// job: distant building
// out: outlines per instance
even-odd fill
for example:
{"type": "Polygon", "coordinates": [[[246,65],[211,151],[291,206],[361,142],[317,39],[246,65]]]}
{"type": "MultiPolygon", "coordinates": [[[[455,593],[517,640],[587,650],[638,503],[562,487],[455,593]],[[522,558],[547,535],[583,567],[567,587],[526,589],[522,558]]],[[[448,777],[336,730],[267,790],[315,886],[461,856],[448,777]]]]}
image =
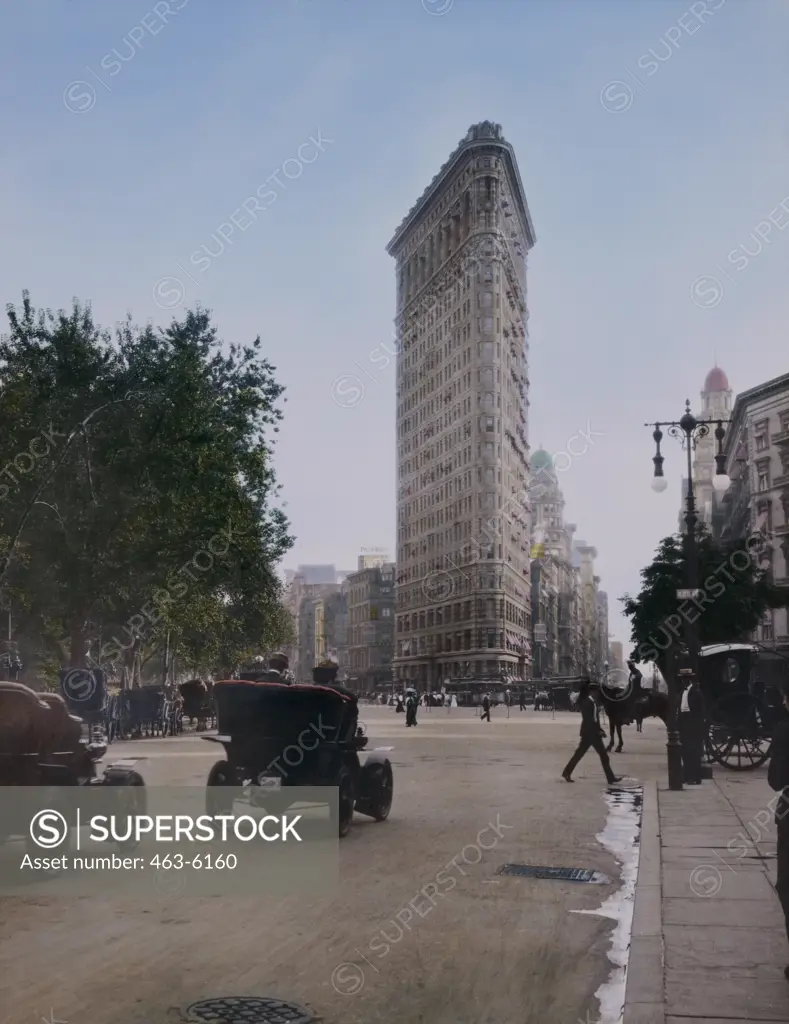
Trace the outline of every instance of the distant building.
{"type": "Polygon", "coordinates": [[[331,595],[341,592],[343,586],[339,583],[307,583],[304,575],[297,573],[285,587],[284,605],[292,617],[295,635],[295,644],[287,651],[290,661],[290,667],[297,681],[302,682],[310,682],[313,667],[326,656],[326,633],[323,601],[331,595]]]}
{"type": "MultiPolygon", "coordinates": [[[[694,495],[698,520],[714,532],[718,527],[718,522],[723,515],[722,498],[714,489],[712,481],[715,474],[715,456],[717,444],[712,427],[707,437],[698,439],[695,450],[693,464],[694,495]]],[[[701,409],[695,414],[698,419],[728,421],[732,411],[732,394],[725,371],[715,365],[707,374],[701,394],[701,409]]],[[[687,488],[687,478],[683,476],[679,516],[679,531],[684,534],[687,488]]]]}
{"type": "Polygon", "coordinates": [[[346,582],[348,597],[348,638],[349,686],[361,693],[392,687],[395,625],[395,564],[389,562],[382,565],[363,569],[351,575],[346,582]]]}
{"type": "MultiPolygon", "coordinates": [[[[752,537],[761,532],[764,539],[759,552],[759,563],[776,585],[789,588],[789,373],[737,395],[724,443],[726,471],[733,482],[722,500],[722,518],[716,533],[724,540],[752,537]]],[[[789,650],[789,612],[786,608],[769,610],[753,637],[755,641],[782,651],[789,650]]]]}
{"type": "MultiPolygon", "coordinates": [[[[596,637],[596,661],[595,668],[598,678],[602,678],[605,672],[606,665],[611,669],[609,646],[609,618],[608,597],[607,593],[598,589],[596,594],[597,610],[596,637]]],[[[595,577],[598,587],[601,577],[595,577]]]]}
{"type": "Polygon", "coordinates": [[[579,670],[582,674],[599,678],[602,673],[600,658],[598,603],[597,598],[599,578],[594,574],[594,561],[597,556],[597,550],[579,539],[574,545],[574,553],[577,557],[579,572],[579,598],[578,609],[580,630],[579,645],[579,670]]]}
{"type": "Polygon", "coordinates": [[[337,571],[334,565],[300,565],[297,570],[296,575],[303,577],[305,582],[309,585],[326,584],[333,584],[338,582],[337,575],[337,571]]]}
{"type": "Polygon", "coordinates": [[[532,476],[529,491],[531,510],[531,608],[533,651],[533,678],[546,678],[554,676],[572,676],[578,673],[578,623],[576,591],[579,570],[573,565],[573,538],[576,526],[564,520],[564,500],[550,454],[541,447],[533,453],[530,462],[532,476]]]}
{"type": "Polygon", "coordinates": [[[391,561],[388,553],[374,553],[366,552],[358,555],[357,572],[370,568],[377,568],[391,561]]]}
{"type": "Polygon", "coordinates": [[[611,641],[609,648],[609,663],[611,668],[621,669],[625,667],[624,651],[622,643],[617,641],[611,641]]]}
{"type": "Polygon", "coordinates": [[[330,594],[323,598],[323,619],[325,655],[337,662],[339,669],[338,677],[339,681],[347,680],[350,667],[348,645],[348,606],[349,586],[344,582],[338,591],[330,594]]]}

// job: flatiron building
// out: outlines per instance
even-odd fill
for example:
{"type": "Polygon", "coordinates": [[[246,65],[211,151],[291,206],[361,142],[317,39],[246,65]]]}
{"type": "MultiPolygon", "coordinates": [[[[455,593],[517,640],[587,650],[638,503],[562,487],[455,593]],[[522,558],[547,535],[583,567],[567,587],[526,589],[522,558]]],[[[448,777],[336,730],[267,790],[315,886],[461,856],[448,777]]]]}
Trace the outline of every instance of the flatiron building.
{"type": "Polygon", "coordinates": [[[536,240],[514,152],[497,124],[486,122],[472,126],[398,228],[386,251],[396,260],[397,400],[397,559],[395,676],[422,687],[527,678],[531,676],[529,547],[530,543],[526,257],[536,240]]]}

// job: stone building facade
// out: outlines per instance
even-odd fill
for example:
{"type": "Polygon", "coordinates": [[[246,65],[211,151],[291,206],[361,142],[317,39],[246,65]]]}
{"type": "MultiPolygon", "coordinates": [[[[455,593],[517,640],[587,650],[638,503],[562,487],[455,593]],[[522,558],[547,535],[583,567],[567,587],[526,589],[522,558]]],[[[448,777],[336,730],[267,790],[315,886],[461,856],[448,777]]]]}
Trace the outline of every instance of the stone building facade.
{"type": "Polygon", "coordinates": [[[577,675],[579,671],[578,663],[580,646],[579,593],[580,570],[573,564],[573,538],[576,528],[574,524],[566,522],[564,516],[565,502],[550,453],[538,448],[531,457],[530,503],[532,516],[531,549],[533,672],[535,678],[577,675]]]}
{"type": "Polygon", "coordinates": [[[530,633],[528,375],[526,256],[536,240],[514,153],[498,126],[487,121],[471,128],[396,231],[387,249],[397,262],[397,613],[395,671],[399,680],[437,688],[442,681],[529,677],[531,669],[530,633]]]}
{"type": "Polygon", "coordinates": [[[578,592],[578,612],[579,626],[578,649],[578,669],[580,674],[600,679],[602,667],[599,658],[600,647],[598,633],[598,586],[600,579],[594,572],[594,561],[597,556],[597,549],[579,540],[574,546],[579,571],[578,592]]]}
{"type": "MultiPolygon", "coordinates": [[[[339,595],[343,589],[343,583],[308,583],[303,575],[296,573],[290,580],[285,588],[284,605],[292,617],[294,626],[295,643],[287,652],[291,670],[298,682],[310,682],[313,667],[326,656],[329,650],[338,647],[338,640],[331,631],[327,636],[327,622],[334,629],[336,617],[331,604],[328,619],[325,602],[334,595],[339,595]]],[[[341,621],[337,620],[337,628],[342,628],[341,621]]]]}
{"type": "Polygon", "coordinates": [[[391,688],[393,681],[393,663],[395,632],[395,563],[388,562],[377,566],[366,568],[350,575],[346,582],[348,589],[348,685],[360,693],[391,688]]]}
{"type": "MultiPolygon", "coordinates": [[[[612,667],[609,643],[609,617],[608,596],[606,592],[598,589],[596,596],[597,610],[596,633],[595,674],[598,679],[603,679],[606,672],[612,667]]],[[[600,577],[596,577],[599,586],[600,577]]]]}
{"type": "MultiPolygon", "coordinates": [[[[717,534],[724,540],[749,537],[761,533],[765,541],[759,549],[760,565],[770,572],[774,584],[789,589],[789,373],[737,395],[725,441],[726,471],[733,481],[722,502],[723,517],[717,534]]],[[[787,609],[774,609],[767,612],[753,640],[782,651],[789,650],[789,625],[787,609]]]]}

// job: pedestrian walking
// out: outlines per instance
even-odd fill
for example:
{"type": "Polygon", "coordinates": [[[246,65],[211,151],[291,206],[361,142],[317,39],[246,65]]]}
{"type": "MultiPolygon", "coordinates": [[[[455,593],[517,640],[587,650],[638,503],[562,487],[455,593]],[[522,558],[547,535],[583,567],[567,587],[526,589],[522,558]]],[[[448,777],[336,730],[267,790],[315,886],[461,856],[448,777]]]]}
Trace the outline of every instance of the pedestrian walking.
{"type": "Polygon", "coordinates": [[[526,710],[525,701],[525,695],[522,686],[519,690],[519,707],[521,711],[526,710]]]}
{"type": "Polygon", "coordinates": [[[482,705],[482,714],[480,720],[482,721],[486,719],[489,723],[491,721],[490,712],[491,703],[489,695],[487,693],[483,696],[482,705]]]}
{"type": "Polygon", "coordinates": [[[412,691],[408,693],[406,704],[406,726],[408,727],[417,725],[417,697],[415,692],[412,691]]]}
{"type": "Polygon", "coordinates": [[[609,785],[621,781],[621,777],[614,774],[603,741],[605,734],[600,725],[598,703],[600,695],[599,687],[593,687],[589,680],[585,680],[580,686],[578,704],[582,716],[579,745],[562,773],[562,778],[568,782],[573,782],[572,773],[577,765],[590,748],[594,749],[599,757],[609,785]]]}
{"type": "MultiPolygon", "coordinates": [[[[771,788],[779,794],[774,813],[774,818],[777,830],[777,878],[775,887],[783,910],[787,935],[789,940],[789,684],[785,683],[782,688],[784,712],[775,729],[768,773],[768,781],[771,788]]],[[[784,970],[785,977],[789,980],[789,965],[784,970]]]]}
{"type": "Polygon", "coordinates": [[[700,785],[702,781],[702,764],[704,741],[704,699],[695,675],[684,676],[686,683],[681,700],[679,719],[679,730],[682,753],[684,783],[688,785],[700,785]]]}

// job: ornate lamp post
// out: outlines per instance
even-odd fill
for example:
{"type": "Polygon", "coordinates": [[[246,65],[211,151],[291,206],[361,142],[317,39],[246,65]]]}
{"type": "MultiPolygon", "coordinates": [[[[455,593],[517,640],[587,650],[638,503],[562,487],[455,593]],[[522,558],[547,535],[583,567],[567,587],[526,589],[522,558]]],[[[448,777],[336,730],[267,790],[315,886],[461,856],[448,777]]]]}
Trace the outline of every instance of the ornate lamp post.
{"type": "MultiPolygon", "coordinates": [[[[688,597],[695,597],[699,590],[698,548],[696,531],[698,520],[694,490],[692,456],[699,441],[707,437],[714,425],[717,450],[715,455],[716,473],[713,479],[713,487],[720,495],[730,487],[730,480],[725,471],[725,458],[722,445],[725,435],[724,420],[697,420],[690,411],[690,402],[686,399],[686,410],[680,421],[655,422],[644,426],[654,426],[653,435],[657,452],[653,458],[654,472],[652,487],[657,492],[664,492],[668,484],[663,474],[663,457],[660,447],[663,436],[662,427],[666,427],[669,435],[679,440],[687,456],[687,483],[685,520],[686,528],[683,540],[688,597]]],[[[675,673],[669,672],[668,684],[670,705],[667,751],[669,789],[683,790],[682,754],[678,728],[679,695],[675,673]]],[[[699,643],[695,622],[685,616],[685,635],[692,671],[699,679],[699,643]]]]}

